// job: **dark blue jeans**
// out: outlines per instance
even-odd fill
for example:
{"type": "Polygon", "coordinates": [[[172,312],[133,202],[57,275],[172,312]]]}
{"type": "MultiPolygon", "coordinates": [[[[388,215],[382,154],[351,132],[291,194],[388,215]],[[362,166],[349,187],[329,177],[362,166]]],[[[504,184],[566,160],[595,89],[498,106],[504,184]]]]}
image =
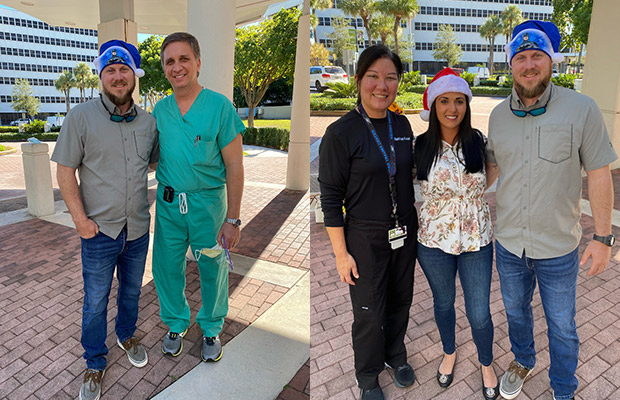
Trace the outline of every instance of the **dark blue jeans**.
{"type": "Polygon", "coordinates": [[[127,231],[124,229],[115,240],[100,232],[91,239],[81,239],[82,245],[82,260],[84,287],[84,300],[82,320],[82,331],[81,342],[84,349],[84,355],[88,369],[104,370],[107,366],[105,356],[109,353],[105,342],[107,335],[107,311],[108,301],[115,270],[119,282],[117,296],[117,314],[115,322],[115,331],[118,339],[122,342],[132,337],[136,329],[136,323],[138,315],[138,305],[148,248],[149,238],[148,232],[137,240],[127,241],[127,231]]]}
{"type": "Polygon", "coordinates": [[[496,264],[500,280],[502,296],[507,316],[511,349],[520,364],[529,369],[534,367],[536,359],[533,330],[534,324],[531,304],[537,281],[540,295],[548,327],[550,361],[549,376],[555,398],[559,400],[567,400],[572,398],[579,383],[575,375],[578,360],[579,344],[575,320],[576,310],[576,289],[579,267],[578,248],[566,255],[548,259],[532,259],[523,254],[520,258],[507,251],[500,243],[496,241],[496,264]]]}
{"type": "Polygon", "coordinates": [[[485,366],[491,365],[493,358],[492,348],[493,344],[494,329],[490,311],[489,303],[493,256],[493,247],[491,243],[474,252],[466,252],[459,255],[448,254],[439,249],[426,247],[418,242],[418,260],[426,276],[433,294],[435,319],[439,330],[443,346],[443,351],[447,354],[452,354],[455,350],[455,310],[454,306],[456,293],[455,279],[458,272],[464,294],[466,314],[470,324],[473,338],[478,351],[478,358],[480,363],[485,366]]]}

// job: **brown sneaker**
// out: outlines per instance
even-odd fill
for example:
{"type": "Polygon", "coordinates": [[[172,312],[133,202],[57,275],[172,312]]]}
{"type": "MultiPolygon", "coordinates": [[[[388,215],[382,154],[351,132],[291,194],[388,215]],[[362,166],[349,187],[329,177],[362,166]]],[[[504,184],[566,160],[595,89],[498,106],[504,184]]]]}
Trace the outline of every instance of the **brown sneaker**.
{"type": "Polygon", "coordinates": [[[126,353],[131,364],[139,368],[145,366],[148,362],[148,357],[146,351],[139,341],[139,340],[134,337],[132,337],[121,343],[117,337],[117,343],[126,353]]]}
{"type": "Polygon", "coordinates": [[[79,400],[99,400],[101,392],[101,382],[105,372],[104,370],[100,370],[88,369],[84,376],[82,385],[79,394],[79,400]]]}
{"type": "Polygon", "coordinates": [[[500,385],[500,392],[501,396],[508,400],[513,399],[519,395],[522,389],[525,380],[531,373],[533,369],[527,369],[515,360],[510,365],[508,369],[502,377],[500,385]]]}

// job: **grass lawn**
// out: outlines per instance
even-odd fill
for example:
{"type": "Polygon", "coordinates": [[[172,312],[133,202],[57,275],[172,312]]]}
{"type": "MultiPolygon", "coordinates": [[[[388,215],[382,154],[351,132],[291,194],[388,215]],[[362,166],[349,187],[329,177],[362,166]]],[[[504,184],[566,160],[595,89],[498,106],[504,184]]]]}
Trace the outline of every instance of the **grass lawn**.
{"type": "MultiPolygon", "coordinates": [[[[288,120],[273,120],[255,119],[254,122],[254,127],[273,127],[290,130],[290,127],[291,121],[287,119],[288,120]]],[[[246,127],[247,127],[247,119],[244,119],[243,122],[246,127]]]]}

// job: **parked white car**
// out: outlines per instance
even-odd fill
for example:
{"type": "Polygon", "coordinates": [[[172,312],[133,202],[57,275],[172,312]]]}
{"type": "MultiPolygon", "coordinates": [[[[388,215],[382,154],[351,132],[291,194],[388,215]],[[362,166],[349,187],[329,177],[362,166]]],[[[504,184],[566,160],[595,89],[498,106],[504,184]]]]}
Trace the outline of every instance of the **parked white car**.
{"type": "Polygon", "coordinates": [[[50,124],[51,127],[61,127],[65,117],[63,116],[49,116],[51,117],[47,117],[46,122],[50,124]]]}
{"type": "Polygon", "coordinates": [[[10,126],[18,126],[23,123],[25,123],[26,124],[31,122],[29,119],[21,118],[10,122],[10,126]]]}
{"type": "Polygon", "coordinates": [[[466,72],[476,75],[481,79],[489,79],[490,75],[489,74],[489,69],[485,67],[468,67],[466,72]]]}
{"type": "Polygon", "coordinates": [[[315,88],[319,93],[327,89],[326,83],[334,83],[338,82],[349,83],[348,75],[341,67],[337,66],[310,66],[310,86],[315,88]]]}

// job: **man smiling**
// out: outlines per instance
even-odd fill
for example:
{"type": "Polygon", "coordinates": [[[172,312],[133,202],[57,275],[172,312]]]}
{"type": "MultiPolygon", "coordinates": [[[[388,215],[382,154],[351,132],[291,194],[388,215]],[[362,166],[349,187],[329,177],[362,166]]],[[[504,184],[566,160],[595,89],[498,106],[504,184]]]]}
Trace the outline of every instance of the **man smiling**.
{"type": "Polygon", "coordinates": [[[82,316],[82,344],[87,367],[79,395],[80,400],[95,400],[100,398],[102,380],[106,367],[107,306],[115,269],[118,283],[116,327],[117,343],[127,354],[130,363],[137,367],[144,367],[148,361],[146,350],[134,336],[138,312],[138,305],[148,248],[150,216],[147,195],[148,167],[155,168],[159,154],[155,119],[133,103],[132,96],[137,77],[144,76],[144,71],[140,69],[140,56],[134,45],[118,40],[113,40],[103,44],[94,63],[99,73],[103,91],[100,97],[75,107],[67,114],[51,159],[57,163],[57,178],[63,197],[81,239],[82,268],[84,284],[84,302],[82,316]],[[80,179],[79,187],[75,174],[77,169],[80,179]]]}
{"type": "Polygon", "coordinates": [[[575,322],[576,306],[576,283],[579,270],[591,257],[592,264],[587,275],[596,275],[604,270],[609,261],[614,238],[611,234],[611,217],[613,194],[609,164],[617,159],[599,109],[593,100],[572,90],[553,85],[551,79],[553,63],[563,60],[559,52],[560,35],[554,23],[532,20],[523,23],[514,28],[511,42],[505,46],[515,82],[512,95],[494,109],[490,116],[487,173],[497,176],[498,171],[496,234],[496,262],[508,323],[511,348],[515,358],[501,380],[500,393],[505,399],[513,399],[521,392],[524,381],[533,369],[536,359],[533,330],[532,298],[537,282],[548,327],[550,362],[549,375],[554,400],[573,400],[578,383],[575,373],[578,361],[579,343],[575,322]],[[578,247],[581,237],[580,216],[582,167],[586,172],[595,233],[579,261],[578,247]]]}

